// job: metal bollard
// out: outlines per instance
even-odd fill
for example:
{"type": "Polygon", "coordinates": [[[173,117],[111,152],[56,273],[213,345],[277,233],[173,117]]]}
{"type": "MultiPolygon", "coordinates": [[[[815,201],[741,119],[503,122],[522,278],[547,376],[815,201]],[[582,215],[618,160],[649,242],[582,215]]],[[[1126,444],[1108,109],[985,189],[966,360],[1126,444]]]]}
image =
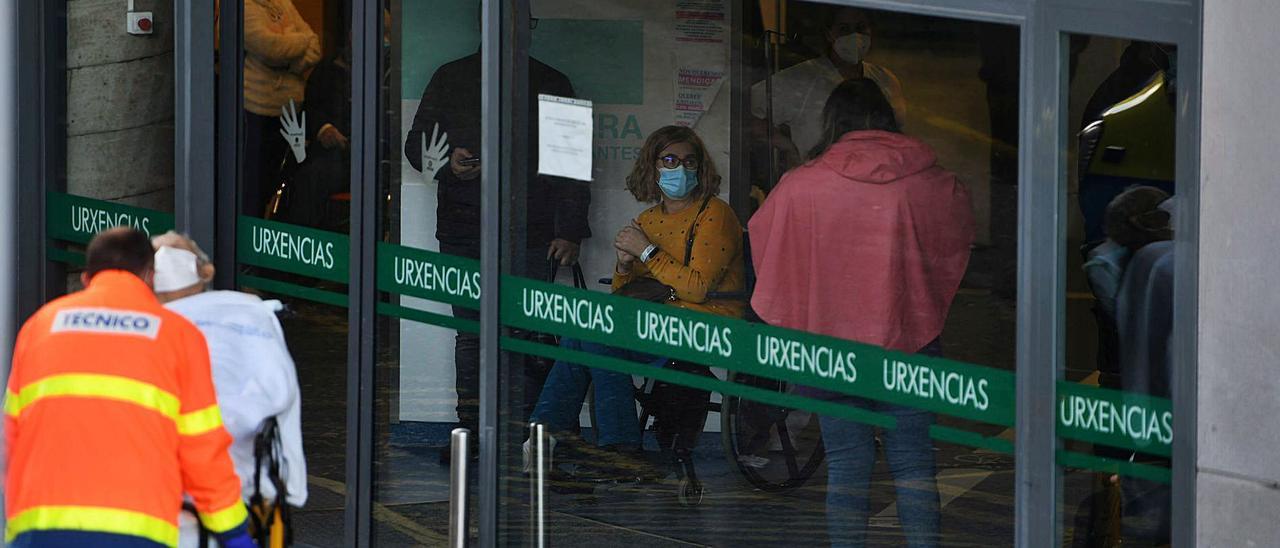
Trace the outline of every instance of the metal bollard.
{"type": "Polygon", "coordinates": [[[532,468],[530,476],[531,513],[530,518],[531,524],[535,537],[534,546],[545,548],[545,492],[549,461],[547,453],[547,436],[544,425],[540,423],[531,423],[530,428],[532,443],[532,468]]]}
{"type": "Polygon", "coordinates": [[[454,548],[465,548],[469,537],[467,514],[468,503],[467,498],[469,455],[469,444],[470,430],[463,428],[455,428],[451,434],[451,459],[449,521],[449,547],[454,548]]]}

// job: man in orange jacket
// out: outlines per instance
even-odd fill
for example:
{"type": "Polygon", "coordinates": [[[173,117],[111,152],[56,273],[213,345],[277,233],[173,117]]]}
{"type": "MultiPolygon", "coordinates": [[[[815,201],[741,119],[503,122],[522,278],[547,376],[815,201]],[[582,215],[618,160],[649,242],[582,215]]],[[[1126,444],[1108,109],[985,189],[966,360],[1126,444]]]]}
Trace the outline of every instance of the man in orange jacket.
{"type": "Polygon", "coordinates": [[[135,547],[176,546],[183,492],[191,494],[203,522],[225,547],[249,548],[254,545],[247,533],[247,513],[240,496],[240,485],[227,452],[231,439],[223,427],[211,377],[209,355],[202,335],[191,323],[160,305],[152,291],[153,249],[147,235],[133,229],[119,228],[100,233],[89,245],[82,279],[87,289],[48,303],[27,321],[17,338],[4,408],[8,457],[6,495],[8,527],[5,537],[10,546],[94,546],[135,547]]]}

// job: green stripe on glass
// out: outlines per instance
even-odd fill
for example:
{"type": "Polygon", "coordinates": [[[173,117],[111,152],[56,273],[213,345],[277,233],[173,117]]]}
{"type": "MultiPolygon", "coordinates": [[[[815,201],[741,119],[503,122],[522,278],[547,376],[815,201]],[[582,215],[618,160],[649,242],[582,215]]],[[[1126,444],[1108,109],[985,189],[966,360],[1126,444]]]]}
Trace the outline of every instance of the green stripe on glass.
{"type": "Polygon", "coordinates": [[[346,284],[349,272],[349,239],[347,235],[244,216],[239,216],[237,228],[237,262],[346,284]]]}
{"type": "Polygon", "coordinates": [[[930,435],[933,439],[944,442],[979,448],[1001,453],[1013,454],[1014,450],[1013,442],[996,437],[989,437],[979,434],[946,426],[934,424],[930,428],[930,435]]]}
{"type": "Polygon", "coordinates": [[[1128,449],[1161,456],[1170,456],[1173,437],[1171,400],[1064,381],[1060,381],[1057,386],[1056,408],[1057,432],[1060,437],[1128,449]]]}
{"type": "Polygon", "coordinates": [[[46,248],[46,255],[49,260],[63,263],[75,266],[85,266],[85,256],[81,253],[61,249],[51,244],[46,248]]]}
{"type": "Polygon", "coordinates": [[[169,213],[57,192],[47,192],[46,197],[46,230],[50,238],[76,243],[86,244],[99,232],[118,226],[129,226],[139,229],[152,237],[174,229],[174,216],[169,213]]]}
{"type": "Polygon", "coordinates": [[[302,286],[282,281],[268,279],[246,274],[238,274],[237,279],[238,285],[242,287],[253,288],[277,294],[284,295],[344,308],[348,306],[348,297],[345,293],[341,293],[302,286]]]}
{"type": "Polygon", "coordinates": [[[938,358],[890,351],[870,345],[728,318],[522,278],[505,276],[502,285],[501,319],[504,325],[556,334],[779,380],[1003,426],[1014,425],[1014,378],[1011,372],[938,358]]]}
{"type": "Polygon", "coordinates": [[[1171,470],[1164,467],[1117,460],[1063,450],[1058,450],[1056,453],[1058,465],[1065,467],[1078,468],[1136,478],[1167,484],[1171,484],[1171,470]]]}
{"type": "Polygon", "coordinates": [[[380,242],[377,247],[377,288],[382,291],[475,309],[479,309],[480,290],[480,264],[477,260],[409,247],[380,242]]]}
{"type": "Polygon", "coordinates": [[[420,310],[384,302],[378,302],[376,311],[380,314],[393,317],[470,333],[479,333],[479,322],[420,310]]]}
{"type": "MultiPolygon", "coordinates": [[[[501,343],[504,350],[615,371],[664,381],[786,408],[800,410],[891,429],[896,427],[896,420],[892,417],[839,402],[804,397],[713,378],[628,361],[504,336],[501,343]]],[[[1013,442],[947,426],[933,425],[930,430],[931,437],[939,441],[1005,453],[1013,453],[1013,442]]]]}
{"type": "Polygon", "coordinates": [[[503,337],[502,346],[505,350],[634,375],[666,381],[684,386],[746,398],[751,400],[781,407],[794,408],[887,428],[896,428],[896,420],[886,415],[834,402],[803,397],[674,370],[652,366],[645,364],[507,337],[503,337]]]}

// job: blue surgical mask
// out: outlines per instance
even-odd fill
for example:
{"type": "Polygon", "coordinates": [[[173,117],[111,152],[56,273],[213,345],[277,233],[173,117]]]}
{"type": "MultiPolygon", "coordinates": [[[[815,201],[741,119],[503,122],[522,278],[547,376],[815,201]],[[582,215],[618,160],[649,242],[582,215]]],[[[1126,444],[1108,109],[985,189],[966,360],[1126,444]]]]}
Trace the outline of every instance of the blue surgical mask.
{"type": "Polygon", "coordinates": [[[674,168],[659,168],[660,175],[658,183],[661,190],[667,197],[678,200],[687,197],[698,185],[697,171],[687,169],[679,166],[674,168]]]}

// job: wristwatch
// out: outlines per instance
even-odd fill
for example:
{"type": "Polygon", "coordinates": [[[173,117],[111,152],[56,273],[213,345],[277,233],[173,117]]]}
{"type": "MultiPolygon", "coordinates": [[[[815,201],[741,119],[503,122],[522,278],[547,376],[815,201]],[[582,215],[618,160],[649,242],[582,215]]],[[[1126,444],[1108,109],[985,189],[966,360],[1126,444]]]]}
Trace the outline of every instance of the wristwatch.
{"type": "Polygon", "coordinates": [[[658,249],[656,245],[650,243],[642,252],[639,258],[643,263],[647,263],[652,256],[658,249]]]}

